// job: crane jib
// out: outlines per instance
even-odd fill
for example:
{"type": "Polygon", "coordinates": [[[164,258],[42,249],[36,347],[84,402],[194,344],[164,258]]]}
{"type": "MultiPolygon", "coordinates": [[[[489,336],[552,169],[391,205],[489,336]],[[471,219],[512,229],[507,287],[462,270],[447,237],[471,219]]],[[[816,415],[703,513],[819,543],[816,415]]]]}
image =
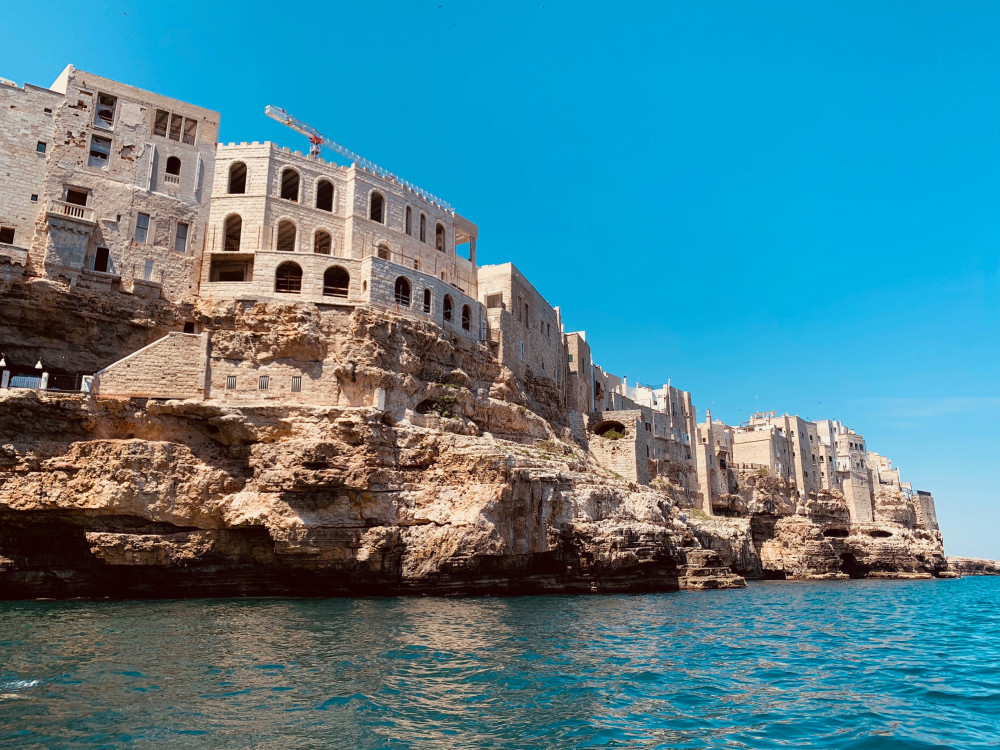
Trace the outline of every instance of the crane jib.
{"type": "Polygon", "coordinates": [[[311,146],[309,155],[318,157],[320,153],[320,147],[325,146],[365,169],[385,179],[394,181],[431,203],[437,205],[449,213],[454,213],[453,207],[445,201],[430,193],[384,169],[340,144],[325,137],[314,128],[300,121],[288,114],[286,110],[270,105],[266,105],[265,114],[309,138],[311,146]]]}

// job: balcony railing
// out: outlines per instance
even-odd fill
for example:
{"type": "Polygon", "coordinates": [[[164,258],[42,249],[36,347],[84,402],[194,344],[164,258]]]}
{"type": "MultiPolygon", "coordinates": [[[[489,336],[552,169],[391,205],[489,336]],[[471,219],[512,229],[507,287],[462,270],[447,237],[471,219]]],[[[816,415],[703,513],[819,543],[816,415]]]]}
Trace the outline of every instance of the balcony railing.
{"type": "Polygon", "coordinates": [[[163,180],[165,184],[180,185],[180,180],[179,176],[170,174],[163,174],[163,180]]]}
{"type": "Polygon", "coordinates": [[[90,223],[95,223],[95,211],[91,208],[63,201],[51,200],[49,204],[48,211],[50,213],[84,221],[90,223]]]}

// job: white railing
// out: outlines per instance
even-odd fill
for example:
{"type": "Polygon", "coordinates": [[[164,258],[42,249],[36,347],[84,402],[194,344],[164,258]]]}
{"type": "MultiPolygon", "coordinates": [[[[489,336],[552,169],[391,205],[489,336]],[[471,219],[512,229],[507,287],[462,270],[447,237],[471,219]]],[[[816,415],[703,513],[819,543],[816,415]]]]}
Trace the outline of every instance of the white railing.
{"type": "Polygon", "coordinates": [[[55,200],[51,200],[49,205],[48,212],[54,214],[60,215],[92,223],[95,223],[95,213],[93,209],[88,207],[62,201],[55,200]]]}
{"type": "Polygon", "coordinates": [[[163,174],[163,181],[168,184],[179,185],[180,181],[180,177],[175,175],[169,174],[163,174]]]}

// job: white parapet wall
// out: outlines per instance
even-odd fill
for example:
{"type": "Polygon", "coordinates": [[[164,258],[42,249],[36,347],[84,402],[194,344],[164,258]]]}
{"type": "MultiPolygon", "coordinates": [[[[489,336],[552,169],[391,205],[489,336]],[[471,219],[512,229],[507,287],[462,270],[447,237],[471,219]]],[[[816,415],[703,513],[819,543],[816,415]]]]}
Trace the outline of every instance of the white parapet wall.
{"type": "Polygon", "coordinates": [[[209,333],[193,334],[173,332],[99,371],[95,376],[93,390],[98,397],[115,396],[181,399],[204,399],[209,333]]]}

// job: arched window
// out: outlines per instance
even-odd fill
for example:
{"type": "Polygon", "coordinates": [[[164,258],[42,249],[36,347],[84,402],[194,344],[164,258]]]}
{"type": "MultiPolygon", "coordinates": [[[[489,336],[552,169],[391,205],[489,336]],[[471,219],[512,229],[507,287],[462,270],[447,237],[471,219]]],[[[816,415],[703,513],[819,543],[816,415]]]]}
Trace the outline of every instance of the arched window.
{"type": "Polygon", "coordinates": [[[236,162],[231,165],[229,173],[228,194],[246,194],[247,166],[241,162],[236,162]]]}
{"type": "Polygon", "coordinates": [[[294,252],[296,243],[296,228],[294,223],[288,220],[282,220],[278,226],[276,245],[276,250],[280,252],[294,252]]]}
{"type": "Polygon", "coordinates": [[[242,225],[242,220],[240,216],[235,214],[228,217],[225,222],[224,245],[224,251],[238,252],[240,249],[242,225]]]}
{"type": "Polygon", "coordinates": [[[469,305],[463,305],[462,312],[462,319],[461,324],[463,329],[470,330],[471,322],[471,309],[469,305]]]}
{"type": "Polygon", "coordinates": [[[412,210],[410,206],[406,206],[405,211],[405,233],[410,236],[412,236],[412,210]]]}
{"type": "Polygon", "coordinates": [[[451,321],[453,317],[453,301],[450,295],[446,294],[443,299],[443,317],[445,321],[451,321]]]}
{"type": "Polygon", "coordinates": [[[423,312],[426,313],[431,313],[432,298],[432,294],[430,289],[426,288],[424,289],[423,312]]]}
{"type": "Polygon", "coordinates": [[[395,300],[397,304],[409,307],[411,300],[411,289],[409,281],[404,277],[398,277],[395,283],[395,300]]]}
{"type": "Polygon", "coordinates": [[[331,266],[324,274],[324,279],[323,296],[329,296],[347,298],[348,294],[350,279],[349,273],[343,268],[339,266],[331,266]]]}
{"type": "Polygon", "coordinates": [[[322,180],[317,184],[316,195],[316,208],[330,212],[333,212],[333,201],[334,189],[332,183],[326,180],[322,180]]]}
{"type": "Polygon", "coordinates": [[[445,248],[445,230],[442,224],[438,223],[435,230],[435,246],[438,251],[444,252],[445,248]]]}
{"type": "Polygon", "coordinates": [[[167,160],[165,170],[167,174],[178,176],[180,175],[181,165],[181,160],[175,156],[170,156],[167,160]]]}
{"type": "Polygon", "coordinates": [[[280,197],[288,200],[297,202],[299,195],[300,179],[297,171],[287,167],[282,173],[281,180],[280,197]]]}
{"type": "Polygon", "coordinates": [[[390,252],[388,247],[384,244],[380,244],[377,248],[377,255],[379,259],[386,260],[390,260],[390,252]]]}
{"type": "Polygon", "coordinates": [[[370,197],[370,207],[369,218],[380,223],[384,223],[384,198],[380,192],[373,192],[370,197]]]}
{"type": "Polygon", "coordinates": [[[419,240],[422,242],[426,242],[426,215],[422,213],[420,217],[419,230],[419,240]]]}
{"type": "Polygon", "coordinates": [[[323,254],[330,255],[332,248],[332,240],[331,235],[327,232],[319,229],[314,236],[314,252],[318,254],[323,254]]]}
{"type": "Polygon", "coordinates": [[[278,266],[276,271],[275,288],[276,292],[297,294],[301,292],[302,278],[302,270],[295,262],[284,262],[278,266]]]}

